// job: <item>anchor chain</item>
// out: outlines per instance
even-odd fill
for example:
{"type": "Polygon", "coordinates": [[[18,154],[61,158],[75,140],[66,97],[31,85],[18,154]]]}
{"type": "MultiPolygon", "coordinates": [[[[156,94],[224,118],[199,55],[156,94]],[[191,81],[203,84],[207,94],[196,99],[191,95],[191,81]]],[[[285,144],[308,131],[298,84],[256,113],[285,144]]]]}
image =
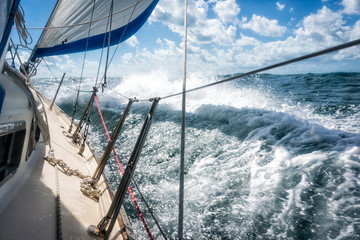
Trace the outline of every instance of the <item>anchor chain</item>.
{"type": "Polygon", "coordinates": [[[97,202],[102,194],[101,190],[97,187],[93,187],[91,184],[93,180],[90,176],[87,176],[81,173],[79,170],[70,168],[64,161],[60,159],[56,159],[53,155],[54,154],[50,154],[44,158],[48,163],[54,167],[59,166],[59,167],[63,173],[69,176],[74,176],[78,177],[82,180],[80,184],[80,189],[83,193],[85,195],[97,202]]]}

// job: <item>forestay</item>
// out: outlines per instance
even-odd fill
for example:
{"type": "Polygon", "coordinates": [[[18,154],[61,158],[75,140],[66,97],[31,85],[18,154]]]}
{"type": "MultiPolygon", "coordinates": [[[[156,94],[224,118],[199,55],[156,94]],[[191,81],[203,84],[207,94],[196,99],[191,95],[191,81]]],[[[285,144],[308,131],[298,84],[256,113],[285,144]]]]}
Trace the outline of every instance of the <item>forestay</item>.
{"type": "Polygon", "coordinates": [[[58,55],[98,49],[108,45],[108,38],[110,34],[110,45],[114,45],[126,40],[138,31],[146,21],[158,2],[158,0],[95,0],[59,0],[56,5],[44,31],[30,60],[33,62],[37,59],[45,56],[58,55]],[[112,15],[110,10],[112,1],[113,1],[113,6],[112,15]],[[109,19],[112,19],[112,24],[108,24],[109,19]],[[89,32],[89,25],[91,27],[89,32]]]}

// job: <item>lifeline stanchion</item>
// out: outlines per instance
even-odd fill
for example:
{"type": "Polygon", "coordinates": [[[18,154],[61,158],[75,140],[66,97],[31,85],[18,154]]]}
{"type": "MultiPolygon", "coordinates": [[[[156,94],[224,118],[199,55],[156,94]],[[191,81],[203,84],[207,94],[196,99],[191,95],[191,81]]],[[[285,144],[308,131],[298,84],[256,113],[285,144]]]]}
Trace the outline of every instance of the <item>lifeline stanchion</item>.
{"type": "Polygon", "coordinates": [[[111,140],[109,141],[105,151],[104,152],[102,157],[95,171],[93,176],[91,185],[94,187],[96,185],[100,178],[102,174],[108,159],[115,144],[121,130],[132,105],[132,103],[138,101],[135,99],[129,99],[128,105],[127,106],[123,112],[113,133],[111,137],[111,140]]]}
{"type": "Polygon", "coordinates": [[[89,114],[90,110],[92,107],[94,99],[94,95],[95,96],[97,91],[98,91],[96,87],[93,87],[93,91],[90,99],[86,107],[78,125],[72,136],[73,142],[77,142],[79,138],[79,133],[82,127],[82,125],[86,116],[89,114]]]}
{"type": "Polygon", "coordinates": [[[49,108],[51,111],[53,106],[53,105],[55,101],[59,91],[64,79],[66,73],[64,73],[62,77],[56,92],[53,100],[49,108]]]}
{"type": "Polygon", "coordinates": [[[141,131],[131,155],[129,160],[124,174],[119,185],[114,198],[106,216],[101,220],[97,226],[92,225],[88,227],[88,232],[98,237],[104,237],[106,240],[109,239],[110,235],[124,200],[126,191],[128,187],[132,176],[134,172],[144,144],[151,125],[152,119],[160,98],[151,99],[153,103],[146,118],[141,131]],[[107,225],[109,227],[106,229],[107,225]]]}
{"type": "MultiPolygon", "coordinates": [[[[153,239],[152,235],[143,215],[137,202],[130,186],[128,186],[128,190],[132,199],[136,209],[140,217],[146,231],[147,232],[150,239],[153,239]]],[[[134,179],[132,178],[133,181],[142,199],[147,207],[155,222],[163,236],[165,240],[167,240],[167,238],[164,233],[146,201],[142,195],[134,179]]],[[[111,138],[108,131],[101,112],[97,97],[95,97],[96,102],[101,119],[109,141],[111,138]]],[[[115,150],[113,147],[113,152],[116,160],[118,164],[120,171],[123,176],[124,172],[117,155],[115,150]]],[[[87,195],[87,192],[83,194],[87,195]]],[[[131,98],[127,98],[128,100],[131,98]]],[[[89,183],[90,185],[91,187],[91,183],[89,183]]]]}

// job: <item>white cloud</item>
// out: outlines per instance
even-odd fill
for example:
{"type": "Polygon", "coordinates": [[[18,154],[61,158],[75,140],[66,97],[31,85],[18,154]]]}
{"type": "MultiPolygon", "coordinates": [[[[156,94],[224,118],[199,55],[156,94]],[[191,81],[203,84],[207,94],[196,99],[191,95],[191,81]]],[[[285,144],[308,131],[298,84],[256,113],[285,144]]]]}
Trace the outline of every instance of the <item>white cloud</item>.
{"type": "Polygon", "coordinates": [[[286,31],[286,27],[278,25],[278,20],[270,20],[265,17],[261,16],[256,16],[258,15],[253,14],[251,19],[249,22],[241,24],[241,27],[246,29],[250,29],[255,32],[263,36],[278,37],[282,36],[286,31]]]}
{"type": "MultiPolygon", "coordinates": [[[[19,57],[21,61],[21,63],[22,63],[26,62],[29,58],[30,57],[30,53],[25,51],[18,51],[19,57]]],[[[17,68],[18,66],[19,68],[20,64],[18,57],[15,54],[14,52],[13,54],[14,58],[14,62],[17,68]]],[[[9,50],[6,54],[6,59],[12,59],[10,52],[9,50]]],[[[12,64],[12,61],[9,60],[8,63],[11,64],[12,64]]]]}
{"type": "MultiPolygon", "coordinates": [[[[261,67],[303,55],[345,42],[351,39],[356,39],[360,37],[360,21],[356,22],[353,27],[347,25],[340,13],[333,12],[329,9],[324,7],[316,13],[309,15],[300,22],[298,27],[293,33],[293,35],[284,40],[278,40],[265,43],[253,38],[240,34],[240,38],[233,43],[228,49],[216,48],[210,54],[216,56],[215,64],[216,68],[225,72],[239,72],[245,69],[252,70],[257,67],[261,67]]],[[[332,71],[341,70],[341,65],[331,61],[340,59],[351,60],[360,59],[360,51],[354,51],[354,48],[325,56],[321,58],[324,63],[314,71],[320,71],[327,72],[331,67],[332,71]]],[[[292,69],[307,71],[313,71],[311,67],[311,62],[295,64],[293,68],[291,65],[288,69],[292,69]]],[[[260,31],[261,27],[256,27],[253,23],[252,28],[260,31]]],[[[249,24],[252,20],[247,23],[249,24]]]]}
{"type": "MultiPolygon", "coordinates": [[[[342,15],[339,13],[333,12],[325,6],[315,14],[312,14],[304,18],[297,29],[293,32],[294,36],[289,37],[285,40],[281,41],[275,41],[256,45],[249,53],[251,55],[250,59],[255,59],[259,65],[264,65],[278,61],[289,59],[321,50],[328,47],[343,43],[360,36],[360,20],[353,27],[346,25],[346,22],[342,19],[342,15]]],[[[331,55],[327,55],[322,58],[329,62],[333,58],[337,60],[344,59],[359,59],[359,51],[347,50],[331,55]]]]}
{"type": "Polygon", "coordinates": [[[115,76],[118,74],[117,70],[121,69],[122,76],[130,75],[135,72],[146,72],[148,73],[159,69],[165,72],[172,73],[178,73],[181,69],[181,65],[183,53],[183,49],[177,46],[176,46],[175,42],[167,39],[157,39],[157,48],[151,51],[145,48],[136,50],[136,53],[127,53],[122,55],[120,61],[115,64],[110,70],[110,74],[115,76]]]}
{"type": "Polygon", "coordinates": [[[360,14],[360,0],[342,0],[341,5],[345,8],[342,11],[343,13],[348,14],[360,14]]]}
{"type": "MultiPolygon", "coordinates": [[[[235,1],[203,0],[189,1],[188,56],[188,72],[202,72],[227,73],[242,72],[269,65],[316,51],[360,37],[360,20],[350,27],[343,18],[343,12],[334,12],[325,6],[316,12],[305,17],[296,25],[296,29],[287,32],[291,35],[285,39],[280,40],[276,38],[272,41],[262,42],[261,37],[247,36],[243,32],[239,33],[237,28],[250,29],[262,36],[280,37],[287,31],[286,27],[279,25],[278,21],[255,15],[248,19],[244,16],[237,16],[241,9],[237,5],[233,5],[234,11],[225,12],[235,1]],[[217,18],[210,17],[211,6],[217,18]]],[[[161,0],[150,18],[152,23],[159,22],[166,25],[170,30],[178,35],[178,39],[170,38],[157,38],[156,43],[156,49],[141,48],[136,37],[129,39],[127,43],[137,47],[132,49],[133,52],[123,52],[109,70],[109,76],[118,76],[121,68],[121,75],[128,75],[134,72],[151,72],[155,70],[162,71],[178,76],[182,72],[183,50],[183,2],[179,0],[161,0]]],[[[81,69],[81,61],[71,61],[65,57],[48,58],[49,64],[59,70],[60,77],[62,71],[66,71],[68,75],[77,71],[77,77],[81,69]]],[[[324,63],[323,72],[328,70],[331,62],[336,67],[334,60],[360,59],[360,50],[349,49],[321,58],[324,63]]],[[[297,64],[292,68],[298,71],[309,71],[311,63],[307,62],[305,70],[301,64],[297,64]]],[[[91,76],[97,67],[97,62],[92,62],[93,69],[87,69],[86,74],[91,76]]]]}
{"type": "Polygon", "coordinates": [[[351,34],[350,38],[351,40],[355,40],[360,38],[360,20],[358,20],[354,25],[353,29],[351,30],[351,34]]]}
{"type": "Polygon", "coordinates": [[[139,42],[136,36],[134,34],[133,36],[126,40],[125,43],[127,43],[129,46],[134,47],[138,45],[139,43],[139,42]]]}
{"type": "Polygon", "coordinates": [[[165,0],[159,2],[151,15],[150,14],[149,20],[150,22],[154,21],[158,21],[168,25],[172,23],[172,24],[177,25],[183,25],[184,15],[183,8],[184,10],[184,5],[182,2],[175,0],[173,1],[169,0],[165,0]]]}
{"type": "Polygon", "coordinates": [[[189,36],[190,41],[200,43],[215,43],[219,44],[224,45],[228,44],[233,41],[236,35],[236,27],[232,25],[228,26],[230,27],[225,27],[221,22],[216,19],[208,19],[207,21],[203,21],[199,23],[199,25],[193,28],[189,29],[188,28],[189,32],[188,38],[189,36]]]}
{"type": "Polygon", "coordinates": [[[276,7],[277,5],[278,10],[282,11],[284,9],[285,5],[286,4],[281,4],[278,2],[276,2],[276,7]]]}
{"type": "Polygon", "coordinates": [[[339,13],[333,12],[325,6],[316,13],[317,14],[312,14],[304,18],[303,22],[303,26],[296,30],[295,33],[298,38],[307,39],[308,41],[312,41],[325,46],[333,45],[338,43],[343,42],[349,39],[350,30],[350,26],[344,26],[345,22],[342,18],[342,15],[339,13]]]}
{"type": "MultiPolygon", "coordinates": [[[[230,12],[223,12],[229,6],[237,6],[233,0],[227,1],[222,5],[218,5],[218,13],[221,20],[214,18],[208,18],[207,14],[210,3],[203,0],[198,1],[190,1],[188,5],[188,41],[203,44],[211,43],[222,44],[228,44],[235,40],[236,32],[236,27],[233,25],[225,26],[225,22],[229,23],[230,19],[236,16],[236,12],[241,11],[236,9],[230,12]]],[[[163,0],[158,4],[150,18],[150,22],[158,21],[167,25],[170,30],[183,36],[184,27],[183,26],[184,21],[183,20],[184,16],[183,11],[184,8],[182,0],[163,0]]]]}
{"type": "MultiPolygon", "coordinates": [[[[353,47],[339,51],[339,53],[334,56],[334,59],[337,60],[350,59],[354,60],[356,59],[360,59],[360,47],[358,46],[354,46],[356,47],[353,47]]],[[[350,33],[350,40],[355,40],[360,38],[360,20],[358,20],[354,25],[350,33]]]]}
{"type": "MultiPolygon", "coordinates": [[[[80,77],[82,62],[83,59],[81,57],[81,61],[76,61],[68,55],[61,55],[55,56],[45,57],[37,69],[37,73],[36,77],[41,77],[46,76],[55,77],[59,78],[64,72],[68,76],[76,76],[80,77]],[[49,67],[52,70],[50,72],[49,67]],[[49,66],[48,69],[47,65],[49,66]]],[[[95,75],[97,70],[98,62],[96,61],[90,61],[86,60],[85,76],[87,73],[95,75]]]]}
{"type": "Polygon", "coordinates": [[[236,40],[235,44],[233,45],[241,47],[250,46],[256,46],[262,43],[258,40],[252,37],[245,36],[244,34],[240,34],[240,38],[236,40]]]}
{"type": "MultiPolygon", "coordinates": [[[[254,37],[246,36],[243,32],[236,38],[236,28],[231,25],[227,28],[223,22],[216,19],[209,19],[206,13],[209,7],[201,1],[196,5],[192,5],[192,23],[190,36],[191,40],[188,44],[188,72],[209,72],[209,68],[216,73],[231,73],[251,70],[303,55],[360,37],[360,20],[353,26],[348,26],[339,12],[334,12],[326,7],[321,8],[315,13],[305,17],[298,25],[297,29],[293,31],[291,36],[283,40],[277,40],[264,43],[254,37]],[[217,36],[213,33],[221,33],[225,36],[217,36]],[[231,41],[225,40],[230,35],[231,41]],[[212,48],[206,48],[210,43],[212,48]]],[[[130,72],[135,64],[144,71],[149,71],[160,68],[165,72],[181,73],[181,65],[183,54],[182,45],[167,39],[157,39],[158,46],[155,50],[141,49],[135,54],[123,55],[122,69],[130,72]]],[[[281,36],[287,29],[279,25],[277,21],[253,15],[251,19],[241,18],[239,25],[243,28],[247,28],[266,36],[281,36]]],[[[327,71],[332,64],[331,70],[341,69],[339,64],[330,61],[344,59],[358,59],[359,51],[349,50],[326,56],[321,58],[324,63],[313,71],[327,71]]],[[[286,69],[293,69],[297,72],[311,71],[311,61],[290,66],[286,69]]],[[[180,25],[174,25],[173,29],[184,28],[180,25]]]]}
{"type": "Polygon", "coordinates": [[[240,9],[235,0],[226,0],[222,1],[217,1],[213,9],[214,9],[215,14],[216,13],[223,23],[233,23],[237,21],[237,17],[235,17],[239,14],[240,10],[240,9]]]}

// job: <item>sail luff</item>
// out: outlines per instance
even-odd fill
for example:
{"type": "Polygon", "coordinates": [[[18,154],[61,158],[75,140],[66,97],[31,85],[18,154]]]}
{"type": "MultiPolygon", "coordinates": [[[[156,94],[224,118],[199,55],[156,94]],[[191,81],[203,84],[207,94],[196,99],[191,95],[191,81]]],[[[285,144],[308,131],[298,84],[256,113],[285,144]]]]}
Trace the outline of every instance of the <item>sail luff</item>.
{"type": "MultiPolygon", "coordinates": [[[[111,0],[104,0],[96,2],[94,21],[92,21],[91,32],[89,37],[84,33],[91,21],[87,13],[91,10],[92,4],[81,4],[86,0],[80,0],[76,1],[70,0],[60,0],[54,12],[53,17],[47,26],[43,33],[36,50],[31,58],[32,63],[38,58],[46,56],[58,55],[85,51],[87,38],[88,38],[88,46],[87,50],[92,50],[101,48],[105,37],[107,42],[110,34],[110,45],[114,45],[126,40],[136,33],[146,21],[152,12],[159,0],[139,0],[115,1],[114,6],[113,23],[113,27],[110,33],[106,31],[104,25],[108,20],[108,16],[111,0]],[[66,25],[73,26],[66,28],[57,26],[63,26],[66,25]],[[135,10],[135,15],[129,14],[135,10]],[[75,9],[73,10],[63,10],[65,9],[75,9]]],[[[88,3],[93,1],[86,1],[88,3]]]]}

